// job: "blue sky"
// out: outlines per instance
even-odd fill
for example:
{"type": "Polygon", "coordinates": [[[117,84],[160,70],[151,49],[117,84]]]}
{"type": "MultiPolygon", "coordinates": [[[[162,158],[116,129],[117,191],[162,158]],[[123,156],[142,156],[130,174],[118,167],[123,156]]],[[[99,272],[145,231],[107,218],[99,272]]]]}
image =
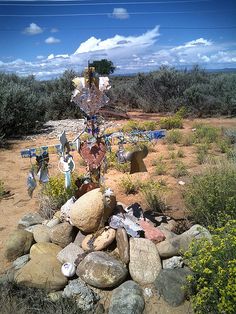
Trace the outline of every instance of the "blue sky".
{"type": "Polygon", "coordinates": [[[116,67],[116,74],[144,72],[156,70],[161,65],[180,67],[190,67],[197,64],[207,69],[226,68],[236,68],[236,0],[156,0],[150,1],[132,0],[114,1],[110,0],[46,1],[4,1],[0,1],[0,71],[14,72],[20,75],[34,75],[39,79],[47,79],[60,75],[67,69],[73,69],[80,72],[87,65],[87,61],[99,60],[104,58],[112,61],[116,67]]]}

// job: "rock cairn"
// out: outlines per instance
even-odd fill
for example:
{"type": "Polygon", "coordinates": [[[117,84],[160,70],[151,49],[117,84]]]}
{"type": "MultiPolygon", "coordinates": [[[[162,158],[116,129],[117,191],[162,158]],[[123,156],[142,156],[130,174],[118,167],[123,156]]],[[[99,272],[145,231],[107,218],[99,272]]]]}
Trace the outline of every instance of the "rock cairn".
{"type": "Polygon", "coordinates": [[[45,220],[37,213],[27,214],[19,221],[18,228],[9,237],[6,247],[5,255],[8,260],[13,262],[14,279],[18,284],[45,289],[50,293],[61,290],[62,297],[75,299],[79,309],[94,313],[97,305],[103,303],[104,293],[109,292],[110,300],[107,310],[110,314],[119,313],[143,313],[147,296],[155,291],[156,295],[160,296],[171,306],[179,306],[186,298],[185,292],[181,287],[185,284],[186,278],[191,272],[184,263],[182,255],[188,248],[192,241],[204,237],[210,238],[211,236],[208,230],[199,225],[194,225],[188,230],[179,235],[175,234],[176,221],[166,216],[157,216],[152,212],[145,211],[136,203],[129,206],[117,202],[116,197],[110,189],[103,191],[99,187],[88,192],[76,200],[68,202],[67,210],[58,211],[51,220],[45,220]]]}

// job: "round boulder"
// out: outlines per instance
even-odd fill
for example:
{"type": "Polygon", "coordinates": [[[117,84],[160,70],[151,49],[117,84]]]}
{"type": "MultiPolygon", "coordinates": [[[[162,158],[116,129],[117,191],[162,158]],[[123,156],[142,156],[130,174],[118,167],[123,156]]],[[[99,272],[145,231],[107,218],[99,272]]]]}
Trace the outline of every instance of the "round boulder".
{"type": "Polygon", "coordinates": [[[102,232],[101,234],[96,237],[92,234],[86,236],[83,241],[82,244],[82,249],[86,251],[92,250],[96,251],[100,251],[106,248],[110,244],[114,241],[116,235],[116,231],[114,229],[110,228],[105,228],[102,232]]]}
{"type": "Polygon", "coordinates": [[[99,288],[107,288],[114,287],[118,285],[124,281],[128,273],[127,269],[123,265],[121,262],[104,252],[93,252],[88,254],[78,266],[76,274],[87,283],[92,286],[99,288]]]}
{"type": "Polygon", "coordinates": [[[100,188],[98,188],[88,192],[79,198],[72,206],[70,212],[70,217],[71,223],[82,231],[87,232],[87,233],[96,231],[102,223],[106,221],[111,214],[116,204],[116,199],[114,195],[108,196],[110,197],[105,197],[100,188]]]}

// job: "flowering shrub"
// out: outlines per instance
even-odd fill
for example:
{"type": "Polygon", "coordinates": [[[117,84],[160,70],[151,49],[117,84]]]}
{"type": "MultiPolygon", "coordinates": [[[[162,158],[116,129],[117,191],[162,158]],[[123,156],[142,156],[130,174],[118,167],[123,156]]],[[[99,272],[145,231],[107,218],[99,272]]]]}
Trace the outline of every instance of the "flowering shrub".
{"type": "Polygon", "coordinates": [[[188,276],[188,288],[195,313],[202,314],[208,313],[221,314],[231,314],[236,313],[236,220],[231,220],[223,227],[212,230],[213,235],[211,240],[203,239],[193,242],[189,249],[185,254],[185,260],[187,264],[193,272],[193,275],[188,276]]]}

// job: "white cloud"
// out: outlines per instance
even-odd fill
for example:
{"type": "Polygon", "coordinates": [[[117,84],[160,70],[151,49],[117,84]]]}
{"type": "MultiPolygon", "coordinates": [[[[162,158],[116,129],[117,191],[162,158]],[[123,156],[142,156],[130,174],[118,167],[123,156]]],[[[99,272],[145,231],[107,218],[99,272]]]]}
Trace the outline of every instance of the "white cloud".
{"type": "Polygon", "coordinates": [[[60,39],[58,39],[54,37],[47,37],[49,38],[45,39],[45,43],[49,44],[53,44],[60,43],[60,39]]]}
{"type": "Polygon", "coordinates": [[[39,34],[43,32],[43,29],[35,23],[32,23],[28,26],[30,27],[26,27],[23,32],[25,34],[30,35],[34,35],[39,34]]]}
{"type": "Polygon", "coordinates": [[[0,61],[0,71],[14,72],[20,75],[27,75],[32,74],[41,79],[45,79],[55,77],[61,74],[67,69],[73,69],[80,73],[87,64],[88,60],[94,60],[107,59],[112,61],[116,67],[115,73],[124,73],[153,71],[159,68],[160,65],[191,67],[194,63],[207,68],[213,68],[236,67],[236,43],[229,43],[219,44],[205,38],[199,38],[173,46],[161,46],[158,42],[159,28],[158,26],[138,36],[123,36],[118,34],[106,39],[91,37],[78,45],[78,49],[74,52],[63,51],[59,54],[51,53],[48,57],[38,56],[34,62],[28,62],[21,59],[5,62],[2,58],[0,61]]]}
{"type": "Polygon", "coordinates": [[[126,9],[124,8],[114,8],[113,11],[114,12],[110,15],[109,16],[114,18],[117,19],[128,19],[129,17],[129,15],[126,9]]]}

